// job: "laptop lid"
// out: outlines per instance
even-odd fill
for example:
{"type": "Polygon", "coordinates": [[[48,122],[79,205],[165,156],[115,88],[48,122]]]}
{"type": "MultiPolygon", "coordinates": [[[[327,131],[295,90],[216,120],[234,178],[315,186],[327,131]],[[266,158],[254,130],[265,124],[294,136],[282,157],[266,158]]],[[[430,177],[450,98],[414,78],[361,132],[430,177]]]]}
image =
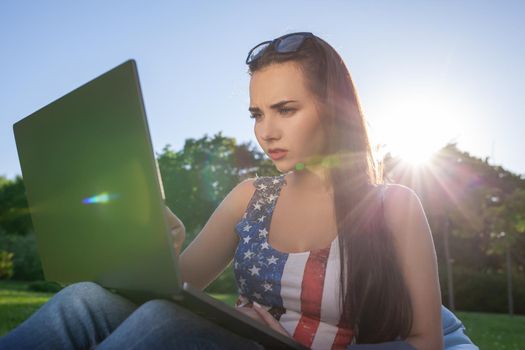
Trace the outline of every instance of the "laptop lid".
{"type": "Polygon", "coordinates": [[[143,292],[149,296],[172,296],[180,292],[181,282],[176,265],[177,260],[164,214],[164,194],[148,128],[135,60],[129,60],[60,98],[14,124],[13,128],[28,201],[45,279],[65,283],[89,280],[119,291],[143,292]]]}
{"type": "Polygon", "coordinates": [[[255,339],[270,349],[307,349],[299,343],[258,322],[217,300],[181,281],[172,239],[164,213],[164,197],[162,184],[149,133],[135,60],[129,60],[69,93],[14,124],[13,128],[28,202],[45,279],[62,283],[93,281],[139,302],[157,297],[172,299],[181,303],[198,314],[242,336],[255,339]]]}

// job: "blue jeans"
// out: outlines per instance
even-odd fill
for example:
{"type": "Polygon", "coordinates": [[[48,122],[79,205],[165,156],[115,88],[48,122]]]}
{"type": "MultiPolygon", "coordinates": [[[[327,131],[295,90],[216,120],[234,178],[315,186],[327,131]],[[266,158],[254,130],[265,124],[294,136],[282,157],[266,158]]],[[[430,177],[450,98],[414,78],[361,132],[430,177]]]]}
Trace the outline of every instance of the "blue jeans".
{"type": "Polygon", "coordinates": [[[56,294],[29,318],[9,333],[0,339],[0,349],[95,349],[100,350],[115,349],[264,349],[261,345],[251,340],[239,336],[214,324],[174,303],[166,300],[151,300],[139,306],[124,298],[107,290],[92,282],[80,282],[68,286],[56,294]]]}

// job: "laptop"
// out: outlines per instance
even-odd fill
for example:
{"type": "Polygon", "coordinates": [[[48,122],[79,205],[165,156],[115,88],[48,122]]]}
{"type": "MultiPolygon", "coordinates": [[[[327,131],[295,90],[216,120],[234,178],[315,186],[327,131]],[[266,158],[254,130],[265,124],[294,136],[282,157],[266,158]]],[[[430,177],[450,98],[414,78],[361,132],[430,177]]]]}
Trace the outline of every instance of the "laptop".
{"type": "MultiPolygon", "coordinates": [[[[151,142],[135,60],[128,60],[17,122],[13,126],[16,144],[39,254],[46,280],[67,284],[80,281],[93,281],[136,302],[159,298],[172,300],[211,321],[235,333],[258,342],[269,349],[308,349],[299,343],[256,321],[218,300],[182,281],[178,268],[178,257],[173,247],[172,237],[164,213],[165,199],[161,177],[151,142]]],[[[174,132],[182,132],[174,127],[174,132]]]]}

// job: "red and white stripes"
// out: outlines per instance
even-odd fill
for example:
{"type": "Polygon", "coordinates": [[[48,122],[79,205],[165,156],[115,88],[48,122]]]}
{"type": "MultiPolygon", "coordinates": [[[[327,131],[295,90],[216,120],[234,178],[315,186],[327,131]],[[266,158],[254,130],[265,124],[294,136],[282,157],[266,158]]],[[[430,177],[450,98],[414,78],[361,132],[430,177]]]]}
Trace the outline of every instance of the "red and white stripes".
{"type": "Polygon", "coordinates": [[[313,349],[346,349],[353,335],[351,330],[339,327],[341,315],[339,285],[339,273],[340,269],[338,241],[336,238],[329,248],[302,253],[290,253],[284,268],[281,289],[281,294],[286,312],[280,317],[280,322],[283,326],[296,340],[304,345],[313,349]]]}

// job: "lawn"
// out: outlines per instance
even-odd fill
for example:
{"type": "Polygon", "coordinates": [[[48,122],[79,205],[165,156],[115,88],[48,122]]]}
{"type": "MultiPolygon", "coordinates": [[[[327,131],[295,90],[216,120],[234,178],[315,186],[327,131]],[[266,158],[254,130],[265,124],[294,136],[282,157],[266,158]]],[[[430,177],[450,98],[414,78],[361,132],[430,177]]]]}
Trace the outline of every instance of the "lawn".
{"type": "MultiPolygon", "coordinates": [[[[525,349],[525,316],[511,316],[503,314],[495,314],[471,312],[456,312],[457,316],[463,321],[467,328],[467,333],[472,340],[482,349],[521,350],[525,349]]],[[[52,296],[52,293],[31,292],[27,290],[27,283],[11,281],[0,281],[0,336],[6,333],[28,317],[52,296]]],[[[236,296],[229,294],[213,294],[214,297],[230,305],[235,302],[236,296]]]]}
{"type": "Polygon", "coordinates": [[[27,291],[27,284],[19,282],[9,281],[0,281],[0,335],[4,334],[27,318],[53,295],[52,293],[44,293],[27,291]]]}
{"type": "Polygon", "coordinates": [[[486,349],[511,350],[521,350],[525,349],[525,316],[510,316],[506,314],[485,313],[471,312],[456,312],[456,314],[462,321],[465,325],[469,336],[473,341],[482,350],[486,349]]]}

